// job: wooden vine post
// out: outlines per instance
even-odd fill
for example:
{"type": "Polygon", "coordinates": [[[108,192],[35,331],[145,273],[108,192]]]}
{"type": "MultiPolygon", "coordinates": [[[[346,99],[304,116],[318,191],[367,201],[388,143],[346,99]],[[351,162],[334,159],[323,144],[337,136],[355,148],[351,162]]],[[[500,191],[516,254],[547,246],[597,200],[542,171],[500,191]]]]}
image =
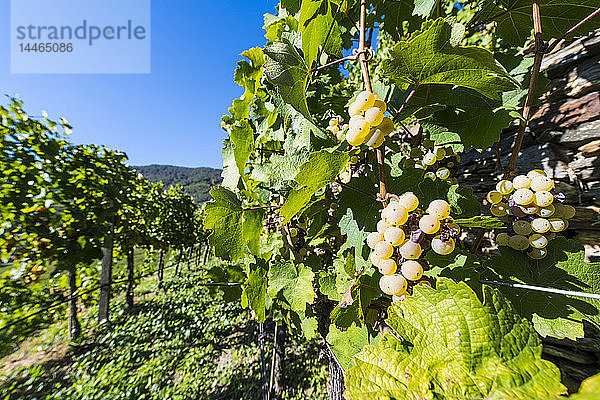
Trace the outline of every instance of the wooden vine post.
{"type": "Polygon", "coordinates": [[[132,309],[134,305],[134,287],[135,283],[134,278],[134,250],[132,247],[127,254],[127,283],[126,300],[128,308],[132,309]]]}
{"type": "Polygon", "coordinates": [[[109,318],[110,288],[112,277],[113,249],[114,245],[113,230],[112,225],[109,232],[105,235],[102,250],[103,257],[102,260],[102,266],[100,280],[100,286],[101,284],[98,309],[98,322],[108,322],[109,318]]]}
{"type": "Polygon", "coordinates": [[[70,299],[68,303],[69,311],[69,323],[68,327],[69,331],[69,336],[72,341],[78,339],[81,333],[81,327],[80,323],[78,319],[77,301],[76,294],[77,289],[76,278],[76,272],[75,268],[69,269],[68,275],[69,297],[70,299]]]}

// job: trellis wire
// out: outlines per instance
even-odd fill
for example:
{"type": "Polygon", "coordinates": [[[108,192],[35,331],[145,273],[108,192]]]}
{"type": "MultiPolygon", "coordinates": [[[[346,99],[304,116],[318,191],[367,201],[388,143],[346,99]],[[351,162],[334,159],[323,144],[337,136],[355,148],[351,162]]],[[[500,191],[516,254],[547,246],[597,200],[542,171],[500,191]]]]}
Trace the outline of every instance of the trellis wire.
{"type": "Polygon", "coordinates": [[[544,292],[567,295],[578,297],[597,299],[600,299],[600,294],[590,293],[581,292],[550,288],[543,287],[524,284],[505,282],[501,282],[485,280],[479,280],[480,283],[493,285],[500,286],[507,286],[507,287],[544,292]]]}

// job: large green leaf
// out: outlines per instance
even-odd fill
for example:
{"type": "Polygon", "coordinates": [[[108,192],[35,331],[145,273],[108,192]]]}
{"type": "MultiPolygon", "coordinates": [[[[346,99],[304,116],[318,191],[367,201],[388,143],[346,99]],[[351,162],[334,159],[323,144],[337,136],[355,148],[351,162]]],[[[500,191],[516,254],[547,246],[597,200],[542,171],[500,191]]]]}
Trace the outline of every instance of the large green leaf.
{"type": "MultiPolygon", "coordinates": [[[[533,260],[525,254],[506,247],[500,247],[501,255],[492,257],[485,265],[489,270],[485,274],[487,278],[495,281],[520,283],[549,288],[600,294],[600,263],[585,263],[585,249],[578,242],[559,237],[550,242],[547,248],[549,253],[543,260],[533,260]]],[[[542,336],[567,337],[574,339],[583,335],[583,320],[587,320],[600,327],[600,300],[512,288],[501,285],[499,288],[512,302],[520,314],[532,319],[537,330],[542,336]]]]}
{"type": "MultiPolygon", "coordinates": [[[[492,16],[501,15],[497,19],[497,34],[510,45],[523,46],[531,36],[533,27],[532,10],[532,0],[500,0],[495,7],[491,7],[480,19],[486,19],[492,16]]],[[[564,0],[539,0],[543,38],[547,40],[561,36],[572,27],[594,11],[600,6],[597,0],[580,0],[576,1],[564,0]]],[[[580,34],[592,31],[600,26],[600,19],[593,18],[573,33],[580,34]]]]}
{"type": "Polygon", "coordinates": [[[425,31],[416,33],[409,41],[401,41],[390,50],[391,58],[383,61],[383,75],[390,79],[400,87],[406,88],[410,85],[425,85],[436,84],[458,86],[472,89],[492,99],[500,100],[500,96],[502,92],[515,89],[516,85],[504,68],[495,60],[490,52],[482,48],[472,46],[466,47],[456,47],[451,45],[452,26],[444,19],[440,18],[430,24],[425,31]]]}
{"type": "Polygon", "coordinates": [[[254,132],[247,120],[242,120],[233,125],[229,126],[230,134],[230,139],[234,145],[233,154],[240,175],[244,175],[247,163],[254,148],[254,132]]]}
{"type": "Polygon", "coordinates": [[[376,346],[367,346],[354,359],[356,365],[346,372],[346,385],[351,399],[510,399],[547,399],[556,398],[567,390],[560,384],[560,371],[551,363],[541,359],[541,343],[530,322],[520,317],[498,291],[484,286],[484,302],[464,283],[456,283],[441,277],[437,282],[437,289],[421,285],[415,288],[413,295],[403,302],[393,303],[389,310],[388,323],[398,336],[385,335],[376,346]]]}
{"type": "Polygon", "coordinates": [[[215,247],[215,254],[221,258],[234,261],[244,256],[244,247],[247,243],[252,253],[257,254],[262,226],[262,220],[263,212],[256,210],[243,210],[241,202],[235,193],[228,189],[221,186],[210,191],[213,201],[205,204],[205,213],[204,228],[212,231],[209,236],[209,243],[215,247]]]}
{"type": "Polygon", "coordinates": [[[242,305],[244,306],[249,305],[256,314],[258,322],[264,322],[266,317],[266,306],[267,280],[267,267],[265,262],[258,258],[256,264],[250,264],[250,271],[246,283],[245,281],[242,298],[242,305]]]}
{"type": "Polygon", "coordinates": [[[576,400],[596,400],[600,391],[600,373],[584,380],[581,384],[578,392],[570,396],[569,395],[569,399],[576,400]]]}
{"type": "Polygon", "coordinates": [[[348,153],[336,151],[328,152],[330,151],[322,150],[311,154],[306,162],[301,166],[299,171],[295,178],[296,182],[301,185],[301,189],[293,191],[289,196],[279,212],[284,218],[284,223],[286,223],[306,206],[315,193],[326,185],[334,181],[348,161],[349,157],[348,153]]]}
{"type": "Polygon", "coordinates": [[[264,51],[268,58],[263,70],[266,79],[276,87],[283,100],[291,105],[299,112],[303,114],[306,118],[310,118],[310,114],[307,103],[305,94],[305,90],[309,74],[308,69],[302,58],[291,43],[287,42],[277,42],[267,47],[264,51]]]}
{"type": "Polygon", "coordinates": [[[304,0],[301,7],[299,24],[302,35],[302,46],[306,63],[310,67],[317,58],[321,45],[329,54],[338,55],[341,51],[342,40],[339,27],[334,17],[338,6],[333,1],[327,0],[304,0]]]}
{"type": "Polygon", "coordinates": [[[268,295],[274,298],[281,292],[282,296],[289,304],[293,311],[304,311],[307,303],[312,304],[316,295],[313,286],[314,273],[307,267],[302,264],[295,265],[292,261],[280,261],[272,264],[269,273],[268,295]]]}
{"type": "Polygon", "coordinates": [[[327,341],[331,346],[334,354],[340,364],[345,370],[353,366],[353,357],[367,345],[369,344],[369,333],[366,325],[358,326],[353,326],[343,331],[339,329],[335,325],[331,325],[327,337],[327,341]]]}

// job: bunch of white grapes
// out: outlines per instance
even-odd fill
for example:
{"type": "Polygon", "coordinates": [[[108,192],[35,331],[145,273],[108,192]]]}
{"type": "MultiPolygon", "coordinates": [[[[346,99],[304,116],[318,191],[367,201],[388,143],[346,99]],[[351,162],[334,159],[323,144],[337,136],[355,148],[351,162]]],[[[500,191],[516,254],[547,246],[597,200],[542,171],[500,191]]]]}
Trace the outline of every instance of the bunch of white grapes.
{"type": "Polygon", "coordinates": [[[382,291],[388,295],[392,295],[394,301],[399,300],[401,296],[407,293],[408,281],[417,281],[423,276],[423,265],[418,260],[424,252],[430,249],[440,255],[451,254],[455,247],[455,239],[461,230],[450,217],[450,205],[442,199],[433,200],[424,212],[419,207],[419,199],[412,193],[406,193],[394,200],[382,210],[381,219],[377,225],[377,232],[370,233],[367,238],[367,245],[373,250],[370,256],[371,263],[377,267],[382,275],[379,283],[382,291]]]}
{"type": "Polygon", "coordinates": [[[343,120],[341,116],[337,116],[332,118],[329,120],[329,125],[327,129],[331,132],[336,136],[338,140],[342,140],[343,138],[343,133],[348,127],[349,126],[345,124],[343,125],[339,125],[343,123],[343,120]]]}
{"type": "Polygon", "coordinates": [[[558,234],[568,228],[568,220],[575,216],[575,208],[569,205],[562,204],[565,197],[562,193],[555,193],[554,189],[555,185],[553,180],[540,170],[533,170],[524,175],[519,175],[510,180],[503,180],[497,183],[496,188],[487,194],[491,214],[497,217],[505,217],[508,223],[508,231],[496,234],[496,243],[500,246],[508,246],[519,251],[526,251],[529,256],[534,259],[543,259],[547,254],[546,244],[558,234]]]}
{"type": "MultiPolygon", "coordinates": [[[[383,144],[386,136],[393,132],[394,128],[394,122],[389,118],[384,116],[387,109],[386,103],[380,99],[378,95],[367,91],[362,91],[357,96],[354,102],[349,106],[348,111],[350,119],[345,138],[348,143],[353,146],[359,146],[364,143],[370,147],[377,148],[383,144]]],[[[337,137],[341,140],[340,136],[337,137]]]]}
{"type": "Polygon", "coordinates": [[[412,167],[425,170],[425,177],[435,181],[437,179],[443,180],[450,184],[457,184],[457,179],[452,176],[459,165],[460,160],[460,156],[454,152],[451,146],[435,146],[431,139],[425,138],[422,142],[420,146],[415,146],[411,148],[408,158],[403,163],[404,168],[410,168],[412,167]]]}

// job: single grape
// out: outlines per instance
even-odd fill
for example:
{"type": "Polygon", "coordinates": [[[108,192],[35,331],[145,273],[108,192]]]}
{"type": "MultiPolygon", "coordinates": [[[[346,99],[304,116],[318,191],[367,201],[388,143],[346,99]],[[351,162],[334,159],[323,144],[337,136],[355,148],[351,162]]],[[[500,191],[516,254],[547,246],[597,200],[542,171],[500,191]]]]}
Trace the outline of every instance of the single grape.
{"type": "Polygon", "coordinates": [[[491,214],[497,217],[502,217],[508,214],[508,207],[506,203],[500,202],[501,203],[493,204],[490,206],[490,210],[491,214]]]}
{"type": "Polygon", "coordinates": [[[419,221],[419,227],[424,233],[429,234],[433,234],[439,231],[440,227],[440,222],[434,215],[423,215],[419,221]]]}
{"type": "Polygon", "coordinates": [[[533,259],[542,259],[547,256],[548,250],[545,248],[532,248],[530,252],[527,253],[528,256],[533,259]]]}
{"type": "Polygon", "coordinates": [[[367,145],[375,149],[379,147],[383,144],[385,140],[385,137],[378,128],[374,135],[368,140],[367,145]]]}
{"type": "Polygon", "coordinates": [[[547,177],[543,176],[537,176],[533,178],[532,178],[530,186],[531,190],[536,191],[549,191],[553,189],[554,185],[554,184],[553,180],[547,177]]]}
{"type": "Polygon", "coordinates": [[[458,183],[458,179],[455,177],[451,177],[453,178],[447,179],[449,180],[445,181],[451,185],[456,185],[458,183]]]}
{"type": "Polygon", "coordinates": [[[507,246],[509,242],[510,237],[507,233],[503,232],[502,232],[496,235],[496,243],[500,246],[507,246]]]}
{"type": "Polygon", "coordinates": [[[331,118],[329,121],[329,126],[338,126],[339,122],[337,118],[331,118]]]}
{"type": "Polygon", "coordinates": [[[384,234],[384,238],[386,242],[393,246],[398,246],[403,243],[403,242],[405,238],[405,234],[403,230],[397,227],[393,226],[390,227],[385,230],[384,234]]]}
{"type": "Polygon", "coordinates": [[[451,168],[455,166],[456,165],[452,162],[448,162],[447,165],[448,168],[451,168]]]}
{"type": "Polygon", "coordinates": [[[563,218],[568,219],[570,219],[574,217],[576,213],[576,209],[572,206],[570,205],[564,205],[564,211],[563,218]]]}
{"type": "Polygon", "coordinates": [[[367,245],[372,249],[374,249],[376,244],[382,241],[383,241],[383,236],[378,232],[371,232],[367,237],[367,245]]]}
{"type": "Polygon", "coordinates": [[[377,107],[372,107],[365,111],[365,120],[372,126],[376,126],[380,124],[383,120],[384,116],[384,112],[382,110],[377,107]]]}
{"type": "Polygon", "coordinates": [[[513,190],[513,186],[511,181],[507,180],[502,180],[496,184],[496,190],[502,194],[502,195],[506,195],[511,193],[513,190]]]}
{"type": "Polygon", "coordinates": [[[375,252],[372,252],[370,255],[370,260],[372,264],[376,267],[380,267],[379,266],[382,260],[375,252]]]}
{"type": "Polygon", "coordinates": [[[403,258],[408,259],[417,259],[421,256],[422,250],[420,244],[413,242],[409,240],[409,241],[405,242],[400,248],[400,254],[403,258]]]}
{"type": "Polygon", "coordinates": [[[449,254],[453,252],[455,248],[455,243],[454,239],[450,238],[445,241],[438,235],[432,239],[431,244],[431,249],[436,253],[441,255],[445,255],[449,254]]]}
{"type": "Polygon", "coordinates": [[[545,172],[541,170],[538,169],[534,169],[527,173],[527,177],[528,177],[531,179],[535,178],[533,177],[541,176],[545,177],[547,176],[545,172]]]}
{"type": "Polygon", "coordinates": [[[564,217],[565,213],[565,206],[562,204],[557,202],[553,204],[555,210],[552,216],[556,218],[560,218],[564,217]]]}
{"type": "Polygon", "coordinates": [[[436,171],[436,176],[440,179],[444,180],[449,178],[450,176],[450,171],[448,168],[444,167],[440,168],[436,171]]]}
{"type": "Polygon", "coordinates": [[[521,205],[527,205],[532,203],[534,199],[534,192],[529,189],[522,188],[515,191],[512,195],[512,197],[516,204],[521,205]]]}
{"type": "Polygon", "coordinates": [[[378,268],[379,272],[383,275],[390,275],[395,273],[397,269],[397,265],[395,261],[392,259],[382,259],[379,263],[378,268]]]}
{"type": "Polygon", "coordinates": [[[308,250],[305,248],[301,248],[299,251],[299,255],[302,257],[306,257],[308,254],[308,250]]]}
{"type": "Polygon", "coordinates": [[[341,130],[337,132],[336,137],[339,141],[341,141],[345,139],[345,135],[343,131],[344,130],[341,130]]]}
{"type": "Polygon", "coordinates": [[[334,126],[329,126],[327,129],[332,133],[335,135],[337,135],[339,133],[340,129],[338,125],[332,125],[334,126]]]}
{"type": "Polygon", "coordinates": [[[364,137],[360,136],[360,131],[350,128],[348,132],[346,134],[346,141],[351,145],[356,147],[361,145],[364,141],[364,137]]]}
{"type": "Polygon", "coordinates": [[[540,208],[539,209],[537,212],[537,213],[540,217],[547,218],[553,215],[555,211],[555,206],[552,204],[548,205],[548,206],[540,208]]]}
{"type": "Polygon", "coordinates": [[[298,234],[298,230],[295,228],[290,228],[289,233],[292,238],[296,237],[298,234]]]}
{"type": "Polygon", "coordinates": [[[391,275],[385,275],[380,278],[379,284],[381,289],[385,294],[392,295],[401,295],[406,291],[407,287],[407,281],[402,275],[398,274],[393,274],[391,275]]]}
{"type": "Polygon", "coordinates": [[[503,195],[499,192],[495,190],[493,190],[489,192],[486,197],[489,203],[493,204],[497,204],[501,202],[503,198],[503,195]]]}
{"type": "Polygon", "coordinates": [[[526,236],[520,235],[517,235],[510,237],[508,245],[515,250],[521,251],[525,250],[530,247],[529,246],[529,241],[526,236]]]}
{"type": "Polygon", "coordinates": [[[568,226],[568,224],[566,220],[559,218],[550,218],[548,221],[550,225],[548,229],[552,232],[560,232],[566,230],[568,226]]]}
{"type": "Polygon", "coordinates": [[[449,204],[444,200],[440,199],[436,199],[431,202],[428,207],[428,213],[434,216],[440,220],[446,219],[450,214],[451,208],[449,204]]]}
{"type": "Polygon", "coordinates": [[[527,215],[531,215],[535,214],[539,211],[539,207],[532,203],[533,204],[518,206],[521,211],[527,215]]]}
{"type": "Polygon", "coordinates": [[[430,152],[429,152],[425,154],[424,154],[422,159],[422,163],[425,165],[431,165],[435,164],[436,160],[436,157],[434,153],[430,152]]]}
{"type": "Polygon", "coordinates": [[[424,174],[424,178],[428,179],[432,179],[430,180],[434,181],[436,180],[436,174],[434,172],[430,171],[424,174]]]}
{"type": "Polygon", "coordinates": [[[401,272],[404,277],[409,280],[414,281],[418,280],[422,277],[423,273],[423,269],[420,263],[414,260],[410,260],[404,262],[401,266],[401,272]]]}
{"type": "Polygon", "coordinates": [[[434,149],[434,153],[438,162],[444,159],[446,155],[446,151],[445,148],[441,147],[435,147],[434,149]]]}
{"type": "Polygon", "coordinates": [[[377,97],[374,103],[374,107],[375,107],[379,108],[384,114],[387,110],[387,106],[386,103],[378,98],[377,97]]]}
{"type": "Polygon", "coordinates": [[[418,197],[412,193],[405,193],[400,197],[399,202],[402,205],[406,208],[408,212],[412,212],[413,211],[418,207],[419,203],[418,197]]]}
{"type": "Polygon", "coordinates": [[[544,233],[550,230],[550,223],[547,219],[541,218],[535,218],[535,219],[531,221],[531,226],[533,231],[537,233],[544,233]]]}
{"type": "Polygon", "coordinates": [[[372,107],[375,103],[376,98],[375,98],[374,94],[368,91],[361,91],[357,96],[355,100],[356,105],[357,104],[361,111],[365,111],[372,107]]]}
{"type": "Polygon", "coordinates": [[[391,225],[402,225],[407,222],[408,216],[408,212],[406,208],[397,202],[392,202],[382,211],[382,217],[391,225]]]}
{"type": "Polygon", "coordinates": [[[541,207],[545,207],[552,204],[554,198],[551,192],[547,191],[537,191],[535,194],[534,202],[537,206],[541,207]]]}
{"type": "Polygon", "coordinates": [[[434,142],[430,139],[427,138],[423,140],[422,145],[424,148],[428,149],[432,149],[434,146],[434,142]]]}
{"type": "Polygon", "coordinates": [[[381,241],[375,245],[374,251],[377,256],[382,259],[387,258],[389,258],[393,253],[393,247],[388,243],[384,241],[381,241]]]}
{"type": "Polygon", "coordinates": [[[394,124],[392,120],[388,117],[384,117],[382,121],[377,127],[377,128],[381,130],[383,135],[386,136],[393,132],[394,130],[394,124]]]}
{"type": "Polygon", "coordinates": [[[540,249],[546,247],[548,243],[548,239],[543,235],[539,234],[534,234],[529,237],[529,241],[530,245],[534,248],[540,249]]]}
{"type": "Polygon", "coordinates": [[[356,102],[353,102],[348,108],[348,114],[352,117],[360,114],[362,111],[360,107],[360,104],[356,102]]]}
{"type": "Polygon", "coordinates": [[[513,188],[516,190],[521,189],[526,189],[530,187],[531,179],[525,175],[519,175],[512,179],[513,188]]]}
{"type": "Polygon", "coordinates": [[[386,229],[390,226],[391,226],[385,219],[381,219],[383,220],[378,221],[377,226],[377,232],[383,235],[386,229]]]}
{"type": "Polygon", "coordinates": [[[526,236],[530,234],[532,231],[531,223],[528,221],[522,220],[520,220],[513,223],[513,231],[518,235],[522,235],[526,236]]]}
{"type": "Polygon", "coordinates": [[[351,122],[349,126],[349,132],[351,132],[355,131],[357,136],[361,138],[365,138],[369,133],[370,128],[370,124],[364,119],[358,119],[354,121],[356,122],[351,122]]]}
{"type": "Polygon", "coordinates": [[[357,156],[352,156],[350,159],[350,164],[354,165],[358,163],[358,161],[359,161],[357,156]]]}

